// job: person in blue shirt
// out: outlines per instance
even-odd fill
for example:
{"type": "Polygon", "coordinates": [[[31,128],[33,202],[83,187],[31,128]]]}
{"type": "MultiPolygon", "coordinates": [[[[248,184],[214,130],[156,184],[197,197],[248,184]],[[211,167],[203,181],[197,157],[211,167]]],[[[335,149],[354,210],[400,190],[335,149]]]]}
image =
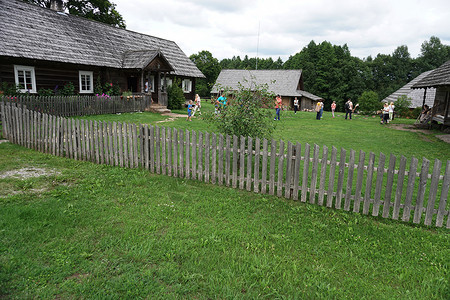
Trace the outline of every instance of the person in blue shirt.
{"type": "Polygon", "coordinates": [[[227,98],[223,96],[225,95],[222,94],[221,95],[217,100],[219,104],[219,110],[223,109],[224,108],[225,108],[227,102],[227,98]]]}
{"type": "Polygon", "coordinates": [[[192,104],[192,100],[190,100],[188,104],[187,109],[188,114],[187,121],[191,121],[191,117],[193,105],[192,104]]]}

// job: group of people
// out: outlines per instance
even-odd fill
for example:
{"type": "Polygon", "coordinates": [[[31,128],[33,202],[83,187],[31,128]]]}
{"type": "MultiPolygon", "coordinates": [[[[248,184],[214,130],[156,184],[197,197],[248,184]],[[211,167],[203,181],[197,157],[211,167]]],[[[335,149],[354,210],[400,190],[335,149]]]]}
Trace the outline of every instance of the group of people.
{"type": "Polygon", "coordinates": [[[382,109],[381,120],[381,124],[387,124],[394,119],[394,112],[395,106],[393,102],[390,103],[390,104],[387,102],[385,102],[383,107],[382,109]]]}
{"type": "Polygon", "coordinates": [[[188,114],[187,121],[191,121],[191,117],[193,117],[197,111],[201,116],[201,100],[199,95],[197,94],[196,93],[194,101],[190,100],[187,106],[187,110],[188,114]]]}

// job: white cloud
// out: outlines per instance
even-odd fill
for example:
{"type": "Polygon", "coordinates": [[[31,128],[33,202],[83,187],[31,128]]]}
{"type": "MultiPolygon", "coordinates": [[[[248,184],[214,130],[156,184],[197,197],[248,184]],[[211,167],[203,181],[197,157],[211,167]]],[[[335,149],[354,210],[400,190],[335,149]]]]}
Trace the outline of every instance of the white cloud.
{"type": "Polygon", "coordinates": [[[298,52],[312,40],[319,44],[325,40],[337,45],[347,44],[353,56],[364,58],[370,55],[374,58],[378,53],[391,54],[398,46],[407,45],[412,57],[419,55],[421,44],[433,35],[439,37],[444,44],[450,44],[450,2],[446,0],[395,0],[346,0],[342,1],[328,0],[280,0],[276,1],[262,0],[253,1],[235,0],[224,1],[220,0],[167,0],[163,1],[147,0],[113,0],[126,22],[128,29],[175,41],[188,56],[203,50],[208,50],[218,59],[229,58],[239,55],[252,57],[256,56],[259,28],[259,56],[277,59],[280,55],[283,60],[298,52]]]}

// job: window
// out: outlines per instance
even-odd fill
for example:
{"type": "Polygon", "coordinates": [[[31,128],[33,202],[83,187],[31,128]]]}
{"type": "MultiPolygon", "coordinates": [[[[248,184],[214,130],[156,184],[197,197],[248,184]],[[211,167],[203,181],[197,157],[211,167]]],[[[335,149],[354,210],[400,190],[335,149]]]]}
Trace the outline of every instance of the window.
{"type": "Polygon", "coordinates": [[[182,83],[183,91],[186,93],[188,93],[192,91],[192,81],[188,79],[184,79],[182,83]]]}
{"type": "Polygon", "coordinates": [[[15,78],[15,82],[16,86],[18,86],[21,92],[25,93],[26,92],[32,93],[36,93],[36,84],[34,67],[26,66],[15,65],[14,68],[15,78]]]}
{"type": "Polygon", "coordinates": [[[155,92],[155,83],[154,85],[155,81],[155,76],[151,75],[150,78],[150,83],[149,81],[150,86],[150,90],[151,92],[155,92]]]}
{"type": "Polygon", "coordinates": [[[79,79],[80,93],[93,93],[93,72],[91,71],[79,71],[79,79]]]}
{"type": "MultiPolygon", "coordinates": [[[[166,83],[165,90],[167,90],[167,86],[168,87],[172,85],[172,79],[167,77],[166,78],[166,83]]],[[[164,86],[164,77],[162,77],[161,80],[161,86],[164,86]]]]}

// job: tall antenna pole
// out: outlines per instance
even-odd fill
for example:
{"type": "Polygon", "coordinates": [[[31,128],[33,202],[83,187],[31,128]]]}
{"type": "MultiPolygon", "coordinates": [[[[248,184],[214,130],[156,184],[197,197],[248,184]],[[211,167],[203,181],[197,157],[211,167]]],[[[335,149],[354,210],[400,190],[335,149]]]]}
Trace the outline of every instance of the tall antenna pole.
{"type": "Polygon", "coordinates": [[[257,41],[257,45],[256,60],[256,70],[258,70],[258,60],[259,44],[260,28],[260,22],[259,20],[258,34],[257,41]]]}

